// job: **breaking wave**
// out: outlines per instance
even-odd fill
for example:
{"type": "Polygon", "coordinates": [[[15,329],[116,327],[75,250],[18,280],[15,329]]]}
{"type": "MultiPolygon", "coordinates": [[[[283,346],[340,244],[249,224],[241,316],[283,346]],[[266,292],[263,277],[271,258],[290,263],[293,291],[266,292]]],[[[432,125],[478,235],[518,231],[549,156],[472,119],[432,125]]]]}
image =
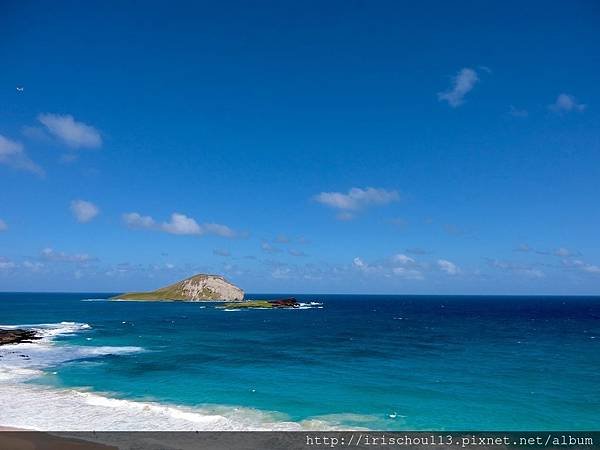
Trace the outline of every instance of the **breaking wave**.
{"type": "Polygon", "coordinates": [[[124,346],[119,347],[64,345],[53,342],[56,337],[85,333],[91,329],[90,324],[73,322],[43,324],[0,325],[4,329],[26,328],[36,330],[41,339],[28,343],[11,344],[0,347],[0,422],[2,426],[39,430],[72,431],[128,431],[137,430],[141,431],[270,430],[337,429],[338,424],[317,418],[297,422],[289,421],[285,415],[275,412],[268,412],[249,408],[214,405],[190,407],[154,402],[128,400],[78,389],[64,389],[27,383],[27,381],[44,374],[44,369],[69,361],[145,351],[142,347],[124,346]]]}
{"type": "Polygon", "coordinates": [[[0,386],[0,423],[4,426],[41,430],[70,431],[194,431],[217,430],[279,430],[330,429],[332,425],[323,420],[309,420],[301,422],[288,422],[282,414],[265,412],[249,408],[240,408],[220,406],[191,408],[152,402],[133,401],[109,397],[101,394],[69,389],[58,389],[18,383],[2,384],[0,386]]]}
{"type": "Polygon", "coordinates": [[[10,325],[0,325],[4,329],[14,329],[21,328],[35,330],[40,339],[24,343],[4,345],[0,347],[0,379],[5,380],[13,378],[19,378],[35,376],[43,369],[66,362],[82,359],[112,355],[133,353],[145,351],[142,347],[126,346],[93,346],[57,345],[53,340],[60,336],[69,336],[90,330],[91,326],[86,323],[66,322],[58,323],[10,325]]]}

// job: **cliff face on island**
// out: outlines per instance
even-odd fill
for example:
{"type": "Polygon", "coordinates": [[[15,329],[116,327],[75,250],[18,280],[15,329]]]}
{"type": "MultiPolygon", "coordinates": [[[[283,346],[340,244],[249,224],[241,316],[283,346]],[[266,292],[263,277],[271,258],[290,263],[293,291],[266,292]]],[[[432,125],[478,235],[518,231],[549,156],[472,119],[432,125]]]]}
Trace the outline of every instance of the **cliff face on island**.
{"type": "Polygon", "coordinates": [[[126,293],[113,297],[114,300],[131,300],[150,301],[167,300],[190,301],[242,301],[244,297],[244,291],[226,280],[224,277],[216,275],[198,274],[191,277],[168,286],[158,289],[154,291],[126,293]]]}

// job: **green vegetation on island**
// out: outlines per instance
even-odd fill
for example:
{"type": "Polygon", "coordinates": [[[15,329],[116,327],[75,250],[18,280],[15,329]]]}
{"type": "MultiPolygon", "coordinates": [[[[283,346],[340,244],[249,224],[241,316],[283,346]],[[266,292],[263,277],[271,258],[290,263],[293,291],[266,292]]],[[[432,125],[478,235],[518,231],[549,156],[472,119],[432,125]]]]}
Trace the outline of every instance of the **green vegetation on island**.
{"type": "Polygon", "coordinates": [[[235,303],[228,303],[220,306],[220,308],[227,309],[265,309],[288,308],[298,308],[300,305],[295,298],[287,298],[289,299],[267,300],[248,300],[243,302],[235,303]]]}

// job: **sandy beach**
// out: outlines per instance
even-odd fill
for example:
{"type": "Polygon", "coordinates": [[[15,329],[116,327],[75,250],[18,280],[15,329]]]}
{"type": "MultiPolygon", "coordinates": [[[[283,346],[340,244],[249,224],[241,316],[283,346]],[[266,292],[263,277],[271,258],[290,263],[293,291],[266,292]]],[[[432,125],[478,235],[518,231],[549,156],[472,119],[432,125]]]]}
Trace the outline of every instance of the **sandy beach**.
{"type": "Polygon", "coordinates": [[[116,449],[117,447],[107,445],[73,438],[58,436],[49,433],[37,432],[9,427],[0,426],[0,448],[16,450],[42,449],[51,450],[101,450],[116,449]]]}

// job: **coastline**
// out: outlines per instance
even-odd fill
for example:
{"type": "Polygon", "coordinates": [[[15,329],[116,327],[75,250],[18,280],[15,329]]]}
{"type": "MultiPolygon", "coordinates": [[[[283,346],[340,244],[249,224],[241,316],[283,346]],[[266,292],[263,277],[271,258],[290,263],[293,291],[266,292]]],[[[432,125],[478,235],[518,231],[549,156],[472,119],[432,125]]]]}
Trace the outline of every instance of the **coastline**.
{"type": "Polygon", "coordinates": [[[291,431],[314,430],[336,430],[341,429],[323,420],[316,419],[299,422],[289,421],[281,414],[246,408],[214,405],[201,407],[186,407],[178,405],[153,402],[121,399],[99,393],[82,391],[75,389],[59,389],[40,385],[13,382],[0,384],[0,398],[18,398],[20,402],[14,402],[3,405],[0,414],[0,421],[2,428],[12,431],[196,431],[291,431]]]}
{"type": "Polygon", "coordinates": [[[220,405],[204,405],[193,407],[149,401],[129,400],[108,393],[94,392],[78,388],[61,388],[35,383],[35,379],[46,374],[45,368],[82,358],[99,357],[110,355],[143,352],[141,347],[88,347],[55,345],[54,338],[58,336],[73,335],[91,328],[87,323],[63,322],[54,324],[22,325],[2,325],[1,328],[11,330],[24,329],[35,330],[36,340],[10,343],[0,346],[0,422],[2,431],[220,431],[296,431],[308,429],[335,429],[336,427],[324,420],[289,421],[283,414],[249,408],[220,405]],[[12,398],[18,398],[18,402],[7,401],[12,398]]]}
{"type": "Polygon", "coordinates": [[[593,428],[597,399],[586,394],[594,387],[589,366],[599,361],[596,316],[600,315],[600,299],[521,299],[511,302],[393,298],[352,301],[342,298],[323,298],[323,309],[253,310],[232,314],[208,305],[174,304],[150,307],[123,303],[111,304],[82,295],[58,296],[41,294],[0,303],[5,328],[36,329],[43,338],[27,343],[0,346],[0,424],[11,428],[76,431],[105,430],[330,430],[363,428],[373,430],[458,429],[466,424],[481,429],[493,422],[505,428],[526,426],[557,430],[561,425],[577,431],[593,428]],[[544,372],[559,364],[564,368],[550,380],[539,380],[539,389],[531,390],[529,376],[540,374],[538,356],[554,350],[554,360],[543,362],[544,372]],[[485,396],[496,413],[479,409],[473,396],[485,396]],[[554,389],[555,399],[548,405],[544,391],[554,389]],[[485,329],[482,341],[473,342],[472,336],[485,329]]]}

